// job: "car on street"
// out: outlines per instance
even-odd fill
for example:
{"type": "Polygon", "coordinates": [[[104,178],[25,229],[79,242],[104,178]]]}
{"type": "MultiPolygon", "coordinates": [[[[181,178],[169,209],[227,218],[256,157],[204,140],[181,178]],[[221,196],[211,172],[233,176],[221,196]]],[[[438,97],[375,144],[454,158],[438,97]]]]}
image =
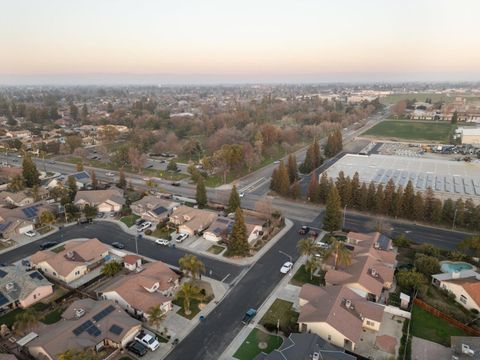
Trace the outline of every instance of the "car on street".
{"type": "Polygon", "coordinates": [[[175,239],[176,242],[180,243],[189,237],[189,234],[187,233],[179,233],[175,239]]]}
{"type": "Polygon", "coordinates": [[[299,234],[301,235],[305,235],[310,231],[310,227],[305,225],[303,225],[299,230],[299,234]]]}
{"type": "Polygon", "coordinates": [[[28,230],[30,231],[25,232],[25,235],[29,237],[33,237],[36,236],[36,232],[32,230],[28,230]]]}
{"type": "Polygon", "coordinates": [[[159,245],[168,246],[170,243],[170,241],[166,239],[162,239],[160,238],[155,240],[155,243],[159,245]]]}
{"type": "Polygon", "coordinates": [[[287,274],[292,269],[293,265],[293,263],[289,261],[290,262],[285,262],[282,266],[280,270],[281,273],[283,274],[287,274]]]}
{"type": "Polygon", "coordinates": [[[155,351],[160,345],[158,341],[154,335],[147,332],[143,330],[135,336],[135,339],[152,351],[155,351]]]}
{"type": "Polygon", "coordinates": [[[279,164],[280,162],[281,161],[277,160],[272,163],[274,164],[279,164]]]}
{"type": "Polygon", "coordinates": [[[99,212],[97,214],[97,218],[103,218],[104,214],[105,213],[99,212]]]}
{"type": "Polygon", "coordinates": [[[126,246],[122,243],[118,242],[114,242],[110,245],[112,245],[112,247],[119,249],[124,249],[125,247],[126,246]]]}
{"type": "Polygon", "coordinates": [[[109,172],[105,173],[106,176],[113,177],[115,174],[112,172],[109,172]]]}
{"type": "Polygon", "coordinates": [[[244,324],[248,324],[253,319],[257,312],[255,309],[251,308],[244,314],[244,315],[242,319],[242,323],[244,324]]]}
{"type": "Polygon", "coordinates": [[[151,227],[152,225],[152,223],[148,221],[147,221],[143,223],[141,223],[141,224],[137,226],[137,231],[140,232],[141,232],[151,227]]]}
{"type": "Polygon", "coordinates": [[[45,250],[54,246],[58,244],[58,242],[54,241],[47,241],[49,242],[45,242],[41,244],[40,245],[41,250],[45,250]]]}
{"type": "Polygon", "coordinates": [[[127,349],[134,354],[140,357],[142,357],[148,352],[148,348],[140,342],[137,340],[135,340],[127,344],[127,349]]]}
{"type": "Polygon", "coordinates": [[[179,187],[181,185],[180,182],[172,182],[171,185],[174,186],[179,187]]]}

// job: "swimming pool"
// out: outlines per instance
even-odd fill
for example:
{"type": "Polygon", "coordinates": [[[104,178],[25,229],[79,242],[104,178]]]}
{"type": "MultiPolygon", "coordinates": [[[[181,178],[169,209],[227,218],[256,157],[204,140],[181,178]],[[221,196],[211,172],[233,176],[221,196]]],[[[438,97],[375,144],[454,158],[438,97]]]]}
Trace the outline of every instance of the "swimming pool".
{"type": "Polygon", "coordinates": [[[445,273],[449,273],[458,272],[465,270],[473,270],[477,269],[472,265],[464,262],[459,262],[443,261],[440,263],[441,267],[441,271],[445,273]]]}

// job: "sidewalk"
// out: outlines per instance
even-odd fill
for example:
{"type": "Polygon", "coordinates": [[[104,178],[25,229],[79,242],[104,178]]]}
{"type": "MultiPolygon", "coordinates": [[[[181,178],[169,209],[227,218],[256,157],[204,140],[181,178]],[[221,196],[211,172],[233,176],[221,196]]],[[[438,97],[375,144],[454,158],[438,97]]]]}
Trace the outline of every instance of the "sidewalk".
{"type": "Polygon", "coordinates": [[[298,295],[301,289],[300,287],[289,284],[290,281],[299,268],[305,263],[306,257],[302,256],[297,261],[290,272],[278,284],[269,296],[257,310],[255,317],[251,323],[247,325],[242,329],[220,357],[219,360],[230,360],[235,359],[233,355],[246,339],[250,333],[256,326],[277,298],[293,302],[293,308],[298,311],[298,295]]]}

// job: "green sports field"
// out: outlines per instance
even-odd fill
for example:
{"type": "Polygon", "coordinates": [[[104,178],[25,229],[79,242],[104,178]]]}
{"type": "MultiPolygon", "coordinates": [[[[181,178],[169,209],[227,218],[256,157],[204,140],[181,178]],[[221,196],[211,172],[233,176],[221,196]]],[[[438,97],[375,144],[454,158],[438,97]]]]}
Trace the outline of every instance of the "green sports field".
{"type": "Polygon", "coordinates": [[[449,123],[431,122],[417,122],[413,120],[404,120],[392,121],[388,120],[380,123],[363,133],[362,135],[386,140],[390,139],[422,141],[430,141],[448,143],[451,135],[457,126],[449,123]]]}

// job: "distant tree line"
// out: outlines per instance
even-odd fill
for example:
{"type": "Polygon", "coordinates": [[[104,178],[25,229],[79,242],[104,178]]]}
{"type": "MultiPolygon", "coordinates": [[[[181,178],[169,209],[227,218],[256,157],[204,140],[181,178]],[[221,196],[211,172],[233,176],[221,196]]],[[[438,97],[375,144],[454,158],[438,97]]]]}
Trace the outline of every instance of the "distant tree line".
{"type": "Polygon", "coordinates": [[[449,198],[443,201],[435,196],[433,191],[430,187],[423,193],[415,190],[410,180],[405,187],[398,186],[391,180],[385,185],[372,182],[368,184],[360,182],[359,174],[356,172],[352,178],[340,171],[335,181],[327,177],[326,173],[321,174],[320,181],[313,173],[308,188],[308,200],[315,203],[326,204],[333,187],[338,194],[340,206],[361,211],[367,211],[375,214],[433,224],[440,224],[464,228],[474,231],[480,230],[480,205],[475,205],[471,198],[464,200],[460,198],[455,201],[449,198]]]}

